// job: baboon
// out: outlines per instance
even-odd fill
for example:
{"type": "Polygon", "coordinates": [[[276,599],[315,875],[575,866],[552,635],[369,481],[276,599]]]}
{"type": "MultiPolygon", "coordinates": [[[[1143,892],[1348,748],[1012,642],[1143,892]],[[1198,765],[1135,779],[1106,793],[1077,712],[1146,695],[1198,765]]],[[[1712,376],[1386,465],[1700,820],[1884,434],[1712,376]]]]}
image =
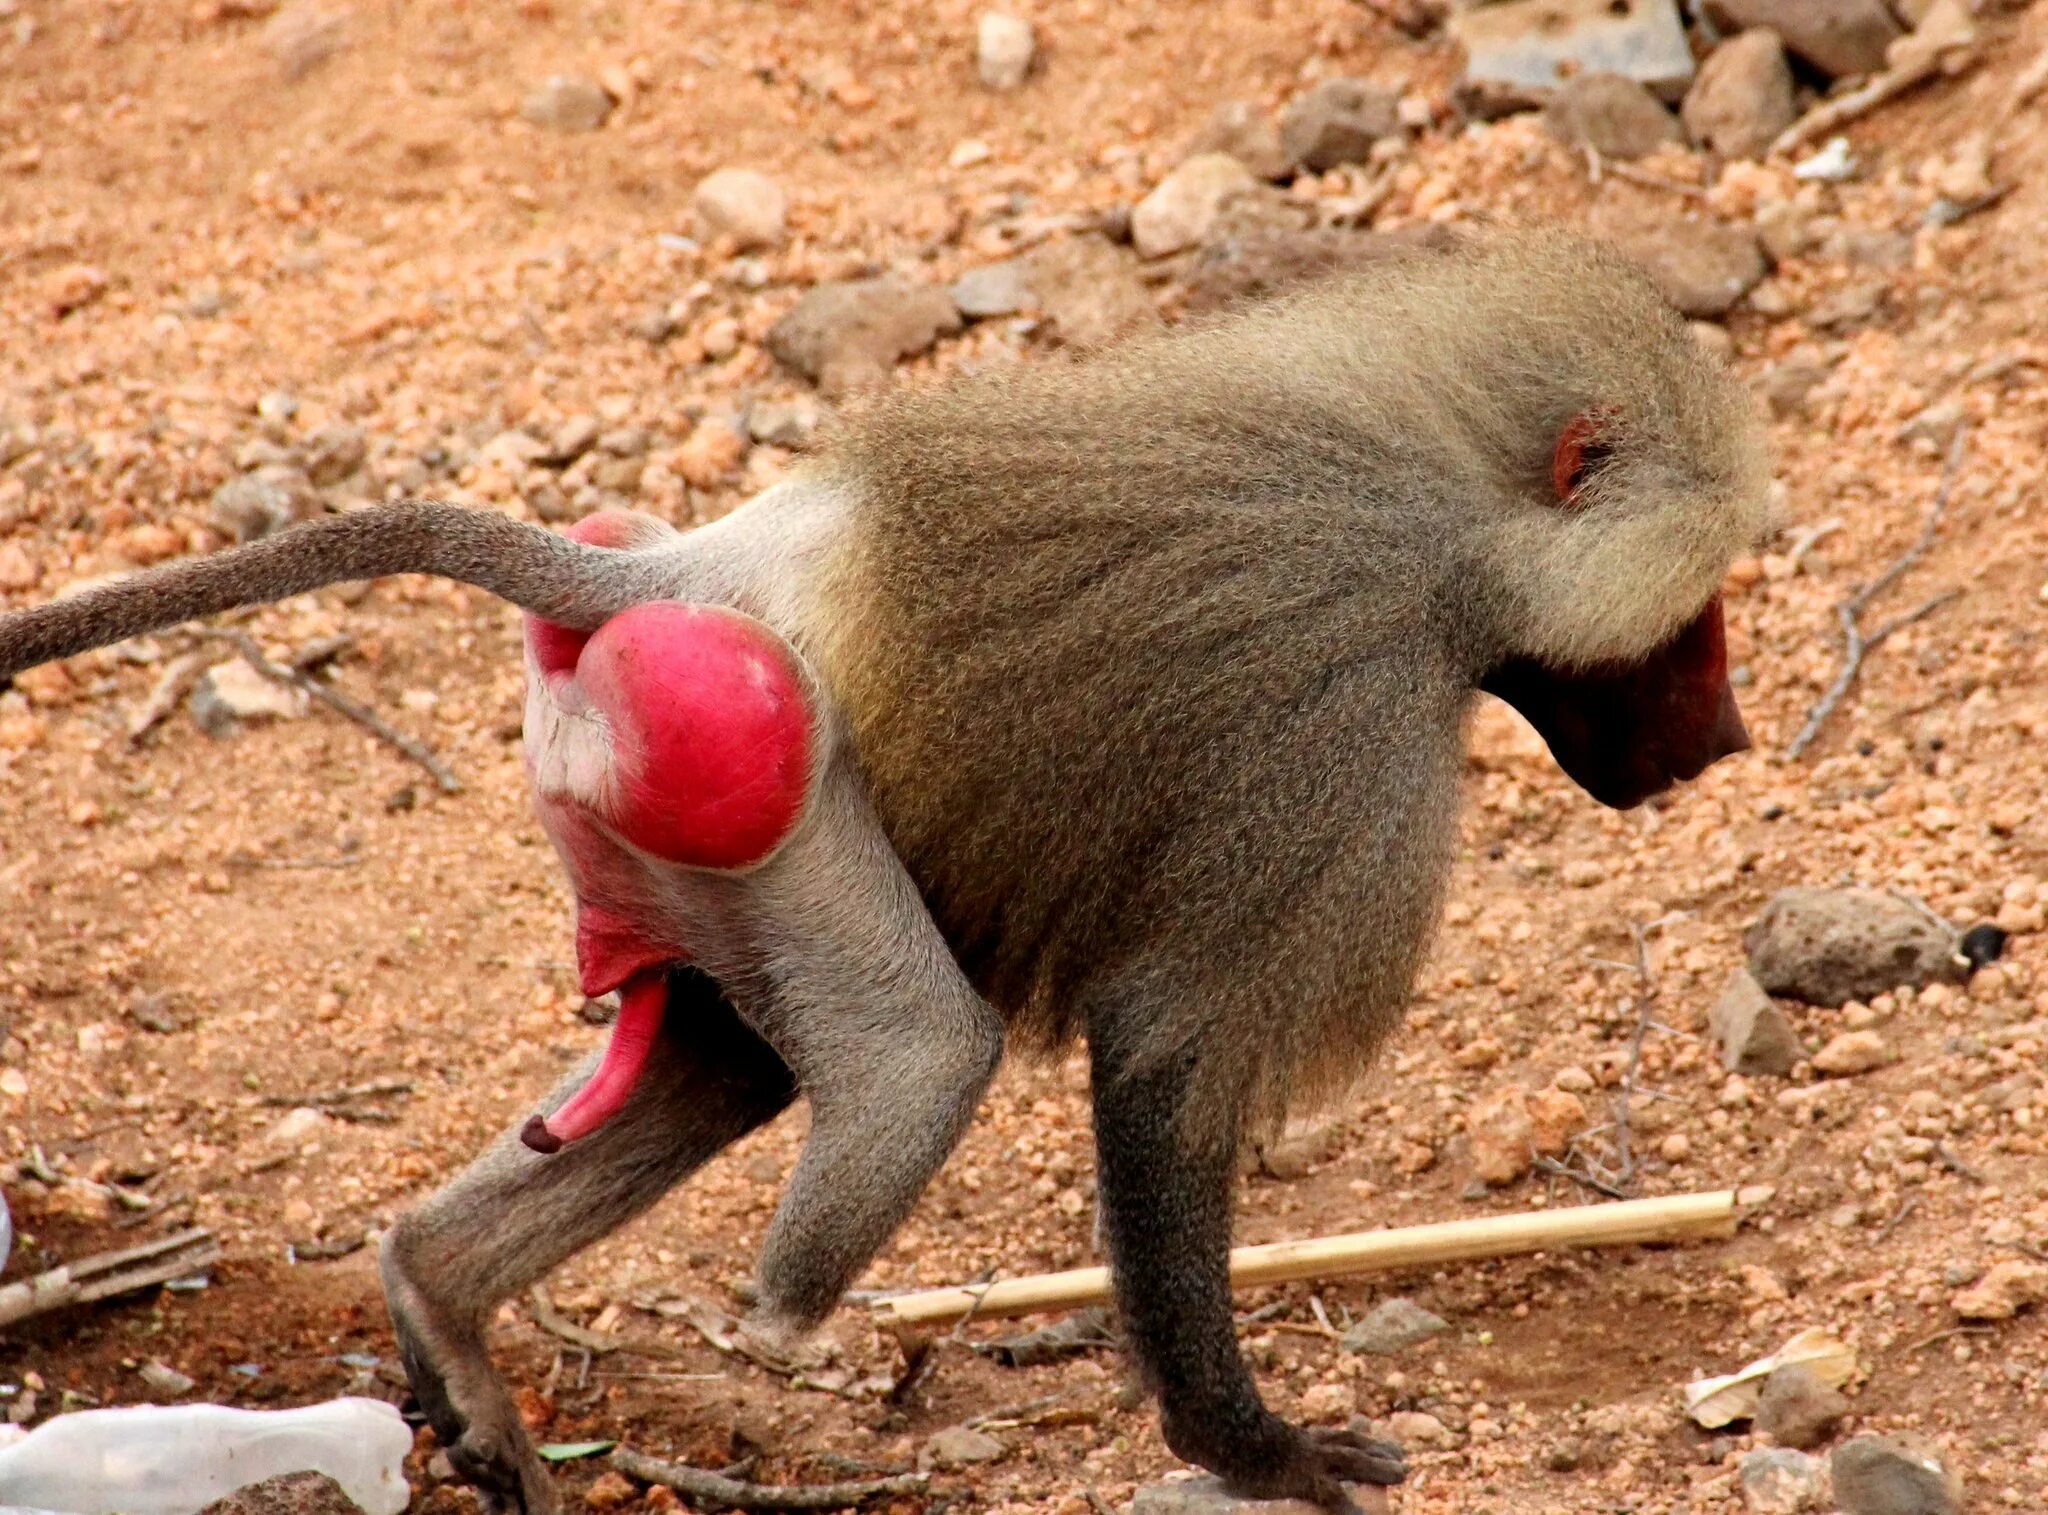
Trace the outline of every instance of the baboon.
{"type": "Polygon", "coordinates": [[[526,747],[538,808],[574,884],[584,987],[623,995],[609,1050],[386,1236],[381,1266],[414,1392],[459,1469],[501,1509],[539,1515],[557,1502],[484,1345],[491,1306],[644,1208],[723,1147],[804,1095],[814,1124],[766,1237],[755,1329],[774,1335],[814,1327],[899,1224],[968,1123],[1005,1046],[1088,1044],[1104,1229],[1128,1348],[1160,1400],[1167,1444],[1245,1493],[1350,1508],[1344,1483],[1399,1480],[1399,1448],[1352,1431],[1300,1429],[1267,1411],[1235,1343],[1226,1274],[1235,1154],[1254,1124],[1342,1091],[1394,1026],[1433,931],[1453,853],[1464,719],[1482,689],[1520,708],[1570,776],[1605,805],[1632,807],[1748,744],[1727,680],[1719,584],[1761,527],[1768,469],[1746,398],[1628,262],[1563,233],[1491,234],[1072,364],[1017,367],[872,403],[794,474],[719,522],[686,534],[632,513],[599,514],[562,538],[498,515],[426,503],[370,508],[0,619],[0,674],[198,616],[367,575],[427,571],[482,586],[528,610],[526,747]]]}

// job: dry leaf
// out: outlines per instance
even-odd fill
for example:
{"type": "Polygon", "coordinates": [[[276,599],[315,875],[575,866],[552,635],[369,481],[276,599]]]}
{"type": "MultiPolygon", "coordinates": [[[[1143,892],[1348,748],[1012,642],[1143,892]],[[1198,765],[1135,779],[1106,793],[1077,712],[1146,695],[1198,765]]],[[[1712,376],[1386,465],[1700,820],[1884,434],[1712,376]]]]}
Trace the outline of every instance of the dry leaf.
{"type": "Polygon", "coordinates": [[[1730,1375],[1693,1381],[1684,1390],[1686,1409],[1698,1425],[1711,1430],[1754,1416],[1766,1377],[1779,1366],[1798,1364],[1806,1366],[1831,1387],[1840,1388],[1857,1375],[1858,1366],[1854,1350],[1833,1333],[1817,1326],[1798,1333],[1777,1350],[1730,1375]]]}

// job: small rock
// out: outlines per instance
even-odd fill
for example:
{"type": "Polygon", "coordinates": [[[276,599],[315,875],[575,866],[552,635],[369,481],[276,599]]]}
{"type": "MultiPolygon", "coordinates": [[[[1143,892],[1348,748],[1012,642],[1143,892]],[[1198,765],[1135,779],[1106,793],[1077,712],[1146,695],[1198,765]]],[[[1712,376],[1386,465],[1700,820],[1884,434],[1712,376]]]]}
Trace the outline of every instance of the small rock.
{"type": "Polygon", "coordinates": [[[1707,0],[1704,10],[1723,31],[1767,26],[1779,33],[1786,49],[1831,78],[1874,73],[1885,67],[1887,47],[1904,32],[1883,0],[1707,0]]]}
{"type": "Polygon", "coordinates": [[[1824,1464],[1803,1451],[1781,1447],[1754,1450],[1743,1457],[1738,1470],[1738,1480],[1746,1507],[1755,1515],[1797,1515],[1801,1512],[1824,1508],[1827,1489],[1824,1464]]]}
{"type": "Polygon", "coordinates": [[[233,536],[239,542],[250,542],[318,513],[322,505],[306,473],[288,465],[268,465],[228,481],[215,491],[210,504],[210,519],[215,526],[233,536]]]}
{"type": "Polygon", "coordinates": [[[1218,152],[1191,157],[1169,173],[1132,211],[1131,230],[1133,243],[1141,257],[1160,258],[1204,242],[1212,235],[1224,209],[1234,200],[1256,189],[1258,182],[1248,169],[1235,158],[1218,152]]]}
{"type": "Polygon", "coordinates": [[[1500,4],[1458,8],[1447,24],[1450,37],[1463,45],[1467,59],[1464,85],[1530,99],[1559,86],[1573,74],[1608,72],[1637,80],[1667,99],[1676,99],[1694,75],[1694,63],[1676,0],[1639,0],[1618,6],[1610,0],[1510,0],[1500,4]]]}
{"type": "Polygon", "coordinates": [[[1548,1088],[1528,1094],[1527,1107],[1531,1124],[1531,1140],[1536,1153],[1552,1157],[1562,1154],[1589,1123],[1584,1103],[1572,1093],[1560,1088],[1548,1088]]]}
{"type": "Polygon", "coordinates": [[[1725,327],[1708,321],[1693,320],[1688,323],[1688,330],[1696,342],[1717,361],[1725,364],[1733,360],[1736,350],[1734,339],[1725,327]]]}
{"type": "Polygon", "coordinates": [[[1955,933],[1915,907],[1886,893],[1868,889],[1794,887],[1776,894],[1744,937],[1750,969],[1765,991],[1818,1005],[1838,1006],[1852,999],[1865,1000],[1901,986],[1964,981],[1965,967],[1957,958],[1955,933]]]}
{"type": "Polygon", "coordinates": [[[1951,400],[1930,405],[1921,410],[1901,426],[1897,434],[1899,441],[1908,443],[1925,440],[1944,450],[1950,445],[1967,418],[1965,407],[1958,401],[1951,400]]]}
{"type": "Polygon", "coordinates": [[[44,288],[52,313],[60,317],[91,304],[102,296],[108,287],[108,278],[104,271],[93,265],[74,263],[59,269],[47,278],[44,288]]]}
{"type": "Polygon", "coordinates": [[[594,416],[580,415],[568,419],[558,426],[547,441],[545,450],[534,457],[534,461],[549,467],[567,467],[594,447],[603,428],[594,416]]]}
{"type": "Polygon", "coordinates": [[[332,485],[355,473],[367,460],[367,437],[362,427],[349,424],[337,423],[321,427],[308,438],[302,451],[302,466],[311,483],[316,486],[332,485]]]}
{"type": "Polygon", "coordinates": [[[333,1478],[318,1472],[303,1472],[279,1476],[245,1487],[202,1508],[197,1515],[363,1515],[360,1508],[333,1478]]]}
{"type": "Polygon", "coordinates": [[[40,571],[24,547],[15,542],[0,543],[0,591],[20,591],[34,588],[40,581],[40,571]]]}
{"type": "Polygon", "coordinates": [[[637,1485],[616,1470],[608,1470],[597,1478],[583,1493],[583,1504],[586,1509],[601,1512],[617,1510],[639,1502],[641,1492],[637,1485]]]}
{"type": "Polygon", "coordinates": [[[1348,1420],[1357,1410],[1357,1396],[1354,1387],[1344,1383],[1317,1383],[1304,1390],[1299,1397],[1298,1406],[1301,1418],[1312,1424],[1326,1424],[1348,1420]]]}
{"type": "Polygon", "coordinates": [[[720,168],[698,183],[692,197],[693,209],[711,234],[730,235],[742,249],[772,247],[782,242],[786,231],[787,195],[778,183],[765,174],[742,168],[720,168]]]}
{"type": "Polygon", "coordinates": [[[707,419],[698,425],[674,454],[673,470],[694,488],[708,489],[716,487],[736,472],[745,457],[748,441],[734,426],[723,420],[707,419]]]}
{"type": "Polygon", "coordinates": [[[286,80],[297,81],[339,53],[347,43],[348,11],[332,10],[308,0],[281,8],[264,28],[264,46],[276,60],[286,80]]]}
{"type": "Polygon", "coordinates": [[[1398,1297],[1384,1301],[1344,1333],[1341,1342],[1342,1350],[1369,1355],[1390,1356],[1449,1330],[1447,1322],[1408,1299],[1398,1297]]]}
{"type": "Polygon", "coordinates": [[[1365,268],[1393,257],[1411,256],[1452,246],[1453,236],[1440,226],[1425,225],[1384,232],[1338,227],[1324,227],[1291,231],[1270,229],[1226,237],[1203,248],[1189,273],[1189,310],[1204,311],[1264,296],[1328,273],[1365,268]]]}
{"type": "Polygon", "coordinates": [[[1762,159],[1775,138],[1793,123],[1796,114],[1792,76],[1780,35],[1766,27],[1756,27],[1724,41],[1708,56],[1682,105],[1681,118],[1694,144],[1729,158],[1762,159]]]}
{"type": "Polygon", "coordinates": [[[137,1371],[142,1382],[154,1395],[164,1398],[173,1398],[190,1393],[195,1388],[195,1380],[159,1361],[151,1360],[142,1364],[137,1371]]]}
{"type": "Polygon", "coordinates": [[[986,12],[978,20],[976,38],[977,73],[984,87],[1005,92],[1021,87],[1029,75],[1036,57],[1037,46],[1034,28],[1028,20],[1000,12],[986,12]]]}
{"type": "Polygon", "coordinates": [[[1556,93],[1545,112],[1545,125],[1554,137],[1574,148],[1590,147],[1605,157],[1627,160],[1642,157],[1666,145],[1684,142],[1684,133],[1677,118],[1639,82],[1614,73],[1593,73],[1571,77],[1556,93]]]}
{"type": "Polygon", "coordinates": [[[1814,1069],[1832,1076],[1851,1076],[1884,1067],[1891,1059],[1891,1048],[1876,1031],[1864,1029],[1841,1032],[1828,1041],[1812,1058],[1814,1069]]]}
{"type": "Polygon", "coordinates": [[[1292,164],[1278,131],[1263,109],[1254,102],[1238,100],[1220,103],[1186,149],[1188,158],[1218,152],[1237,159],[1251,173],[1262,180],[1279,180],[1288,177],[1292,164]]]}
{"type": "Polygon", "coordinates": [[[1951,1302],[1959,1318],[1972,1321],[1993,1321],[2009,1319],[2028,1306],[2048,1303],[2048,1266],[2033,1261],[2007,1260],[1994,1264],[1974,1286],[1956,1295],[1951,1302]]]}
{"type": "Polygon", "coordinates": [[[209,668],[189,698],[188,707],[195,723],[210,736],[218,738],[230,734],[237,722],[271,719],[296,719],[307,714],[307,697],[302,691],[271,680],[243,658],[236,658],[209,668]]]}
{"type": "Polygon", "coordinates": [[[746,422],[747,433],[756,443],[796,449],[807,446],[823,420],[824,412],[816,402],[805,396],[788,401],[756,401],[747,409],[746,422]]]}
{"type": "Polygon", "coordinates": [[[962,316],[971,321],[1013,315],[1030,307],[1034,302],[1027,261],[1021,257],[969,269],[950,288],[951,295],[962,316]]]}
{"type": "Polygon", "coordinates": [[[1712,220],[1674,218],[1639,224],[1617,234],[1614,239],[1623,251],[1643,266],[1668,301],[1683,314],[1695,318],[1716,318],[1726,314],[1765,275],[1765,264],[1753,229],[1712,220]]]}
{"type": "Polygon", "coordinates": [[[262,1138],[269,1144],[282,1147],[295,1147],[320,1135],[330,1124],[330,1119],[317,1109],[305,1106],[292,1108],[265,1130],[262,1138]]]}
{"type": "Polygon", "coordinates": [[[1709,1026],[1720,1045],[1724,1068],[1746,1075],[1786,1076],[1807,1053],[1787,1015],[1770,999],[1747,968],[1736,971],[1709,1012],[1709,1026]]]}
{"type": "Polygon", "coordinates": [[[548,77],[525,98],[520,107],[520,114],[526,121],[542,129],[565,133],[592,132],[602,127],[614,108],[614,99],[597,80],[578,75],[558,74],[548,77]]]}
{"type": "Polygon", "coordinates": [[[1008,1450],[1004,1443],[984,1431],[964,1426],[956,1426],[939,1431],[927,1439],[918,1460],[921,1467],[948,1470],[995,1461],[1004,1456],[1008,1450]]]}
{"type": "Polygon", "coordinates": [[[1465,1123],[1474,1171],[1484,1183],[1497,1187],[1513,1182],[1532,1167],[1535,1155],[1534,1130],[1526,1090],[1510,1085],[1480,1099],[1467,1111],[1465,1123]]]}
{"type": "Polygon", "coordinates": [[[1835,1499],[1842,1515],[1956,1515],[1961,1502],[1961,1480],[1940,1453],[1917,1438],[1859,1435],[1836,1449],[1830,1460],[1835,1499]]]}
{"type": "Polygon", "coordinates": [[[1804,1363],[1788,1363],[1775,1368],[1765,1380],[1754,1421],[1758,1429],[1768,1433],[1779,1446],[1807,1451],[1823,1442],[1849,1411],[1849,1400],[1804,1363]]]}
{"type": "MultiPolygon", "coordinates": [[[[1232,1494],[1217,1477],[1205,1475],[1174,1478],[1138,1488],[1130,1507],[1130,1515],[1321,1515],[1319,1507],[1300,1500],[1260,1501],[1232,1494]]],[[[1383,1515],[1388,1506],[1384,1489],[1352,1487],[1352,1497],[1366,1515],[1383,1515]]]]}
{"type": "Polygon", "coordinates": [[[896,361],[928,351],[940,336],[959,332],[963,323],[950,295],[942,288],[885,277],[824,284],[813,289],[768,332],[767,345],[776,358],[811,379],[827,394],[835,396],[885,380],[896,361]]]}
{"type": "Polygon", "coordinates": [[[1401,134],[1398,91],[1362,79],[1341,77],[1325,80],[1289,103],[1280,121],[1280,140],[1288,161],[1301,169],[1318,174],[1345,163],[1365,162],[1375,141],[1401,134]]]}
{"type": "Polygon", "coordinates": [[[1028,254],[1029,280],[1038,306],[1066,346],[1089,349],[1160,323],[1158,310],[1134,269],[1131,258],[1100,237],[1078,236],[1049,243],[1028,254]]]}
{"type": "Polygon", "coordinates": [[[1404,1446],[1422,1448],[1442,1448],[1450,1445],[1453,1440],[1452,1432],[1435,1416],[1426,1412],[1402,1411],[1390,1415],[1387,1422],[1387,1435],[1404,1446]]]}

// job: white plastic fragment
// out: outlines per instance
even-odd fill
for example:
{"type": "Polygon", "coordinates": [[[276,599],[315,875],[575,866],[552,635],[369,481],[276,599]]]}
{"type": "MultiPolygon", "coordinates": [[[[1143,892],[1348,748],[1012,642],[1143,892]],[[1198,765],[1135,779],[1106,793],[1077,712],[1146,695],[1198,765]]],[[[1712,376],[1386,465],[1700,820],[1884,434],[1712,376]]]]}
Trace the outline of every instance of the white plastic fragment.
{"type": "Polygon", "coordinates": [[[1716,1429],[1754,1416],[1767,1378],[1777,1367],[1798,1364],[1806,1367],[1831,1387],[1841,1389],[1859,1370],[1853,1348],[1825,1328],[1812,1327],[1795,1335],[1775,1352],[1753,1362],[1733,1374],[1694,1381],[1686,1386],[1683,1394],[1688,1414],[1703,1428],[1716,1429]]]}
{"type": "Polygon", "coordinates": [[[401,1468],[414,1439],[395,1408],[368,1398],[344,1398],[317,1405],[281,1411],[250,1411],[204,1404],[94,1410],[56,1416],[13,1445],[0,1446],[0,1500],[60,1515],[190,1515],[252,1483],[302,1471],[326,1474],[368,1515],[402,1515],[411,1494],[401,1468]]]}
{"type": "Polygon", "coordinates": [[[1845,182],[1854,178],[1859,166],[1852,154],[1849,141],[1844,135],[1832,138],[1818,151],[1795,165],[1792,171],[1795,178],[1802,181],[1834,183],[1845,182]]]}

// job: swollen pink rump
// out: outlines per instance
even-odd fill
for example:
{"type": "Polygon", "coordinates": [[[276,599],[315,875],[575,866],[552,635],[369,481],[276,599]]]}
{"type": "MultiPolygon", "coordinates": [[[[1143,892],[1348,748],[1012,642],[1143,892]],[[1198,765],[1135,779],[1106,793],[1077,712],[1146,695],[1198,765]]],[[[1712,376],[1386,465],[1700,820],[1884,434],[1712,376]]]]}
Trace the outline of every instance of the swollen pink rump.
{"type": "MultiPolygon", "coordinates": [[[[571,802],[611,835],[665,862],[707,869],[740,869],[765,860],[795,828],[808,794],[813,716],[787,646],[759,622],[722,608],[659,601],[630,608],[586,636],[530,616],[527,633],[536,665],[552,687],[602,716],[609,736],[611,769],[601,790],[571,802]]],[[[578,954],[584,991],[593,995],[621,988],[621,1009],[602,1060],[589,1081],[553,1117],[534,1116],[521,1133],[526,1146],[546,1154],[597,1129],[626,1103],[662,1029],[665,967],[687,958],[678,943],[649,941],[632,923],[586,903],[579,908],[578,954]]],[[[583,845],[601,846],[596,832],[581,825],[589,840],[567,845],[572,873],[583,845]]]]}

